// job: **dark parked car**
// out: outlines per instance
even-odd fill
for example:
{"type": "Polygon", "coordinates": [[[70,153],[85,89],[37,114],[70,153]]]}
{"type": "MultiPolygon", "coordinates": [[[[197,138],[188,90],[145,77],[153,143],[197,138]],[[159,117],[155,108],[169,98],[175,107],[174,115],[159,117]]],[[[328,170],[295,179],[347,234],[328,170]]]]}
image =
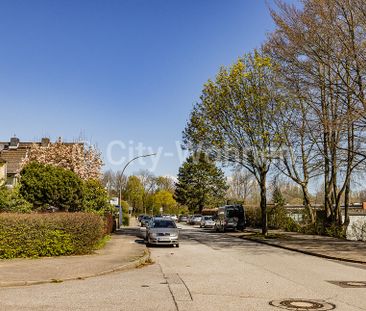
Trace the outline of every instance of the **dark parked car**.
{"type": "Polygon", "coordinates": [[[146,223],[148,223],[150,221],[151,217],[147,215],[144,215],[141,219],[141,226],[143,227],[145,226],[146,228],[146,223]]]}
{"type": "Polygon", "coordinates": [[[219,208],[217,214],[215,218],[215,227],[216,231],[224,232],[227,230],[244,230],[245,226],[245,212],[243,206],[239,205],[227,205],[219,208]]]}

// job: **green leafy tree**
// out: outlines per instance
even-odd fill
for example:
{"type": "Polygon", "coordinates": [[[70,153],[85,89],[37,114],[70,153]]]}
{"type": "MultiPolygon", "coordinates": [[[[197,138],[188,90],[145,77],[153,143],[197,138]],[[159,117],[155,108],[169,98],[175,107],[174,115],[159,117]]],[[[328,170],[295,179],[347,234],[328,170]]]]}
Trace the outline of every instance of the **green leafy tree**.
{"type": "Polygon", "coordinates": [[[84,182],[84,206],[86,210],[105,211],[111,209],[111,207],[109,203],[109,199],[107,191],[103,186],[99,180],[94,179],[90,179],[84,182]]]}
{"type": "Polygon", "coordinates": [[[277,175],[272,182],[272,202],[275,204],[269,207],[268,213],[268,217],[269,227],[274,229],[285,228],[289,220],[286,209],[285,208],[286,200],[283,194],[282,187],[283,185],[277,175]]]}
{"type": "Polygon", "coordinates": [[[286,202],[281,189],[280,184],[277,177],[275,177],[273,181],[273,186],[272,199],[273,203],[277,205],[278,206],[284,206],[286,202]]]}
{"type": "Polygon", "coordinates": [[[161,208],[163,209],[163,213],[173,214],[177,214],[178,210],[177,209],[177,203],[175,199],[174,198],[172,193],[166,190],[159,190],[154,194],[153,199],[154,213],[159,213],[161,208]]]}
{"type": "Polygon", "coordinates": [[[195,105],[183,135],[186,147],[195,150],[202,150],[208,153],[218,160],[237,166],[241,166],[251,172],[256,179],[260,188],[261,197],[260,202],[262,218],[262,233],[267,235],[267,177],[273,157],[277,154],[279,139],[274,122],[278,117],[282,107],[283,99],[279,92],[274,67],[270,59],[256,50],[253,54],[248,54],[241,58],[230,68],[221,68],[214,81],[209,80],[204,87],[200,102],[195,105]]]}
{"type": "Polygon", "coordinates": [[[49,206],[53,206],[62,211],[78,211],[83,210],[83,181],[73,172],[59,167],[55,167],[50,165],[46,165],[35,162],[31,162],[24,167],[21,172],[20,185],[20,194],[29,202],[33,204],[35,208],[43,208],[49,206]]]}
{"type": "Polygon", "coordinates": [[[128,202],[133,208],[135,213],[142,213],[144,208],[143,204],[144,202],[144,194],[145,190],[141,181],[138,176],[130,176],[128,179],[125,193],[125,197],[128,202]]]}
{"type": "Polygon", "coordinates": [[[223,202],[228,187],[222,170],[216,167],[215,163],[203,152],[198,152],[187,158],[186,162],[180,167],[178,175],[178,181],[176,185],[174,198],[180,204],[188,206],[191,211],[198,210],[200,213],[204,207],[213,207],[223,202]]]}

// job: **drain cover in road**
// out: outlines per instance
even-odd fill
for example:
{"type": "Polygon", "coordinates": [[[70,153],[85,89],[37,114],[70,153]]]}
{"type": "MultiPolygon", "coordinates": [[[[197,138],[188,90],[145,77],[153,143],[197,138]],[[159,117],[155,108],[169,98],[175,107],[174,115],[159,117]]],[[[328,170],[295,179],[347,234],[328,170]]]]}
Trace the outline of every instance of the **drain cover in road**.
{"type": "Polygon", "coordinates": [[[286,299],[284,300],[280,300],[272,301],[269,303],[272,307],[273,306],[287,310],[303,310],[301,311],[310,310],[317,310],[322,311],[331,310],[335,309],[335,305],[322,300],[297,299],[286,299]]]}
{"type": "Polygon", "coordinates": [[[346,288],[366,288],[366,281],[328,281],[329,283],[334,284],[341,287],[346,288]]]}

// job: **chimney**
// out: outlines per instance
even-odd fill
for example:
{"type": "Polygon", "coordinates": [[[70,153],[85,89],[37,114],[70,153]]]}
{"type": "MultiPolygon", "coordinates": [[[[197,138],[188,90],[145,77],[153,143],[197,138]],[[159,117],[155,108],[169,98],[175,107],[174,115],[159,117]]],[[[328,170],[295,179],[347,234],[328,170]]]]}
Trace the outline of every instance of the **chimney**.
{"type": "Polygon", "coordinates": [[[42,138],[41,141],[41,146],[44,147],[48,147],[50,143],[50,139],[48,138],[42,138]]]}
{"type": "Polygon", "coordinates": [[[9,149],[17,149],[19,145],[19,138],[15,137],[12,137],[10,140],[9,149]]]}

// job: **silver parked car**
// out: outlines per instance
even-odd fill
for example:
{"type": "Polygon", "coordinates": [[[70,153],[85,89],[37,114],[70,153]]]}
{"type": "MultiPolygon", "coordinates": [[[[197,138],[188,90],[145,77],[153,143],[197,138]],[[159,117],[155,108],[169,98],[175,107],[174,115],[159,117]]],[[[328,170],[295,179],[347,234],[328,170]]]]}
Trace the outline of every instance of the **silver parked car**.
{"type": "Polygon", "coordinates": [[[166,218],[157,217],[151,219],[148,224],[146,230],[146,237],[147,245],[153,245],[151,244],[160,245],[174,245],[179,248],[179,230],[175,223],[172,219],[166,218]]]}
{"type": "Polygon", "coordinates": [[[194,214],[196,215],[193,215],[192,221],[194,225],[200,225],[202,219],[202,215],[198,214],[194,214]]]}
{"type": "Polygon", "coordinates": [[[213,228],[215,224],[215,221],[214,221],[212,216],[202,216],[202,217],[200,225],[201,229],[202,227],[205,228],[209,228],[207,227],[213,228]]]}

